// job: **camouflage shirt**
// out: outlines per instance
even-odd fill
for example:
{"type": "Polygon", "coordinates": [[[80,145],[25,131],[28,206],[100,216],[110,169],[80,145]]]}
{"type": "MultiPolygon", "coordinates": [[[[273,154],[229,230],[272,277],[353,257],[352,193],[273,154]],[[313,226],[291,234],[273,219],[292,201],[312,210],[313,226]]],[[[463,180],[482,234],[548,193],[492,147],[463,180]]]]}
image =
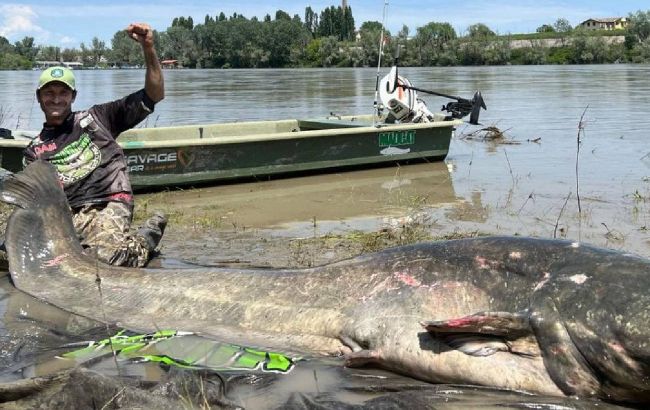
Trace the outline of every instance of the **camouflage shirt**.
{"type": "Polygon", "coordinates": [[[85,204],[117,201],[132,204],[133,195],[123,151],[116,141],[117,136],[122,132],[133,127],[143,120],[154,109],[154,102],[141,90],[121,99],[103,104],[95,105],[86,111],[72,112],[60,126],[54,127],[45,126],[39,134],[24,151],[24,165],[37,159],[48,161],[55,166],[71,207],[77,209],[85,204]]]}

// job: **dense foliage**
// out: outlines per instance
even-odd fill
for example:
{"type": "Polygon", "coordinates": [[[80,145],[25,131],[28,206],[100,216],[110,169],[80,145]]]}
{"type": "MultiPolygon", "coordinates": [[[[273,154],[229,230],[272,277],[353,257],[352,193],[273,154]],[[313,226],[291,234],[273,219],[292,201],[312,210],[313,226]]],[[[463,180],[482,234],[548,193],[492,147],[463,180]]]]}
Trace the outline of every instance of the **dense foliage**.
{"type": "MultiPolygon", "coordinates": [[[[227,17],[223,12],[215,16],[206,15],[202,23],[196,24],[191,17],[176,17],[164,32],[156,32],[156,43],[161,60],[176,60],[179,66],[190,68],[328,67],[335,66],[376,66],[378,62],[380,37],[384,33],[384,63],[390,66],[396,47],[400,46],[400,65],[409,66],[501,65],[506,64],[579,64],[625,62],[650,62],[650,11],[638,11],[629,15],[630,25],[625,31],[589,31],[572,27],[567,20],[561,18],[551,24],[543,24],[533,34],[499,35],[482,23],[472,24],[461,37],[448,22],[431,22],[416,29],[414,36],[405,25],[395,36],[383,29],[381,23],[375,21],[363,22],[356,31],[351,9],[331,6],[318,13],[307,6],[304,16],[292,16],[281,10],[260,20],[237,14],[227,17]]],[[[78,49],[62,49],[50,46],[37,46],[31,36],[11,44],[6,38],[0,36],[0,69],[30,69],[39,61],[78,61],[89,67],[114,67],[137,66],[143,63],[139,46],[127,37],[123,30],[113,36],[110,47],[95,37],[89,46],[82,43],[78,49]]]]}

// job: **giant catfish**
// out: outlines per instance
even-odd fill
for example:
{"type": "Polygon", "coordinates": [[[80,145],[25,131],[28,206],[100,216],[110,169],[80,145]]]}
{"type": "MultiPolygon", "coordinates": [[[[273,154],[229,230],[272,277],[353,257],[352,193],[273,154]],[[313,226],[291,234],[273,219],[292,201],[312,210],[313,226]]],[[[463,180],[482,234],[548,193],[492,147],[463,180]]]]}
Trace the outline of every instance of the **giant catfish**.
{"type": "Polygon", "coordinates": [[[195,331],[221,340],[269,349],[344,356],[349,367],[370,363],[419,379],[434,382],[483,385],[551,395],[572,395],[631,403],[650,403],[650,261],[641,257],[567,241],[509,237],[492,237],[425,243],[394,248],[314,268],[266,270],[222,268],[142,269],[106,266],[84,252],[76,237],[65,196],[50,165],[36,161],[21,173],[5,178],[0,195],[0,200],[17,206],[6,226],[6,244],[11,276],[16,288],[75,314],[145,332],[161,328],[195,331]]]}

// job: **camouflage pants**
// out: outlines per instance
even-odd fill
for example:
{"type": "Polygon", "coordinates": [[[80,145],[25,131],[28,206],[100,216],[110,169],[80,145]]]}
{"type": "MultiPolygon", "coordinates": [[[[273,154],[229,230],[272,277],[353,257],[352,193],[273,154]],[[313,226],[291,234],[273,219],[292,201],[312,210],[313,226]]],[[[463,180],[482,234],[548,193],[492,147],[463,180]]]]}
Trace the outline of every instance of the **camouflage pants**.
{"type": "Polygon", "coordinates": [[[134,233],[130,232],[133,214],[133,207],[120,202],[109,202],[107,203],[86,205],[73,213],[73,222],[81,243],[88,253],[102,261],[113,265],[139,267],[145,266],[158,243],[162,234],[162,231],[154,243],[138,232],[134,233]]]}

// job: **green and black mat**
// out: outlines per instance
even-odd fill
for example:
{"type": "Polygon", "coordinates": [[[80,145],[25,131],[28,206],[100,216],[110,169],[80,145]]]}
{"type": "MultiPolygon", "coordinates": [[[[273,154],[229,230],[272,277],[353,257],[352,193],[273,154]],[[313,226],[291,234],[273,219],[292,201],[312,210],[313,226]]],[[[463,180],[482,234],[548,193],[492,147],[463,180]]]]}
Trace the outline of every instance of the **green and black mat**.
{"type": "Polygon", "coordinates": [[[97,360],[101,360],[114,354],[118,361],[141,362],[157,362],[165,365],[183,368],[219,371],[257,371],[277,373],[288,373],[294,368],[295,364],[301,358],[293,358],[277,353],[263,351],[208,339],[193,333],[168,330],[163,330],[148,334],[130,334],[126,331],[122,330],[112,337],[98,341],[87,342],[83,348],[62,354],[59,359],[73,360],[79,364],[89,364],[97,360]]]}

